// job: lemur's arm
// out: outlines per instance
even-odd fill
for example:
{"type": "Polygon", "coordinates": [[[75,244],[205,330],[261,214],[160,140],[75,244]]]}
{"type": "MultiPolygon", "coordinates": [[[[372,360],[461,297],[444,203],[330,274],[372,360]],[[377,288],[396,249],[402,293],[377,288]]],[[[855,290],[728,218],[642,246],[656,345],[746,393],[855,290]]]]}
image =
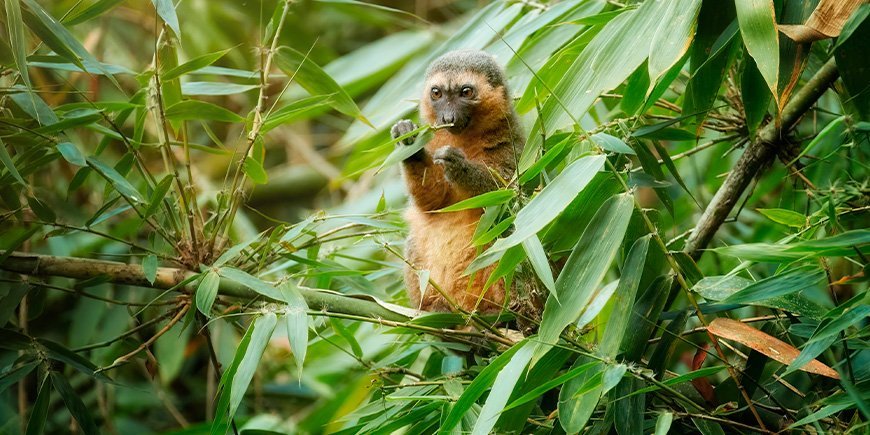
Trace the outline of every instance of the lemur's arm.
{"type": "MultiPolygon", "coordinates": [[[[451,186],[445,178],[444,169],[441,165],[437,165],[428,151],[424,148],[403,161],[403,173],[410,194],[417,207],[424,211],[436,210],[447,206],[451,198],[451,186]]],[[[408,120],[401,120],[391,128],[391,135],[395,139],[418,128],[414,123],[408,120]]],[[[414,143],[414,137],[410,137],[401,142],[397,143],[397,146],[408,146],[414,143]]]]}
{"type": "Polygon", "coordinates": [[[499,182],[496,177],[485,164],[470,161],[460,149],[450,146],[439,148],[433,155],[434,162],[443,168],[446,179],[451,184],[459,191],[458,193],[461,198],[467,198],[479,195],[499,188],[499,182]]]}

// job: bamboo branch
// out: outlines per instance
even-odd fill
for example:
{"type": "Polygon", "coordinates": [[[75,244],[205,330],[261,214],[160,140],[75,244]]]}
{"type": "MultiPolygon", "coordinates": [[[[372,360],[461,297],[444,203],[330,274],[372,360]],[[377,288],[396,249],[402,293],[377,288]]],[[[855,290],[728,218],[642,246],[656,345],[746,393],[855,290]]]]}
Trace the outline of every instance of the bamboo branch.
{"type": "Polygon", "coordinates": [[[694,230],[687,240],[684,251],[697,260],[754,177],[760,173],[775,157],[787,134],[810,108],[840,75],[833,57],[820,68],[818,72],[798,91],[787,105],[783,108],[779,122],[771,121],[759,132],[755,140],[750,143],[734,167],[705,210],[694,230]]]}
{"type": "MultiPolygon", "coordinates": [[[[196,282],[190,282],[180,287],[178,286],[197,274],[191,271],[175,268],[159,267],[153,284],[148,281],[141,265],[102,260],[31,254],[13,252],[4,260],[0,261],[0,269],[26,275],[64,277],[83,280],[100,276],[107,277],[111,283],[166,290],[178,287],[178,292],[193,293],[196,288],[196,282]]],[[[408,321],[409,316],[381,305],[377,302],[321,290],[300,288],[301,294],[311,309],[396,321],[408,321]]],[[[271,299],[235,282],[222,278],[219,287],[219,295],[250,299],[259,297],[275,302],[283,302],[271,299]]]]}

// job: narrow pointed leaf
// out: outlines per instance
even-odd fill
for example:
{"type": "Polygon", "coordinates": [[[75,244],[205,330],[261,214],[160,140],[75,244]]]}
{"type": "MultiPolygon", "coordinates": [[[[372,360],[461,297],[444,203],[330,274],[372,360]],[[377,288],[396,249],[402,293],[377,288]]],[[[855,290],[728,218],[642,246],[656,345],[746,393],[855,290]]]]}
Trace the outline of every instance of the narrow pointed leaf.
{"type": "Polygon", "coordinates": [[[754,59],[759,71],[767,84],[771,92],[774,96],[778,95],[777,91],[779,67],[779,41],[773,0],[735,0],[737,16],[743,41],[750,56],[754,59]]]}
{"type": "Polygon", "coordinates": [[[621,194],[611,199],[601,208],[587,227],[568,259],[566,264],[556,281],[556,291],[558,299],[551,295],[546,302],[539,334],[541,342],[555,345],[564,327],[575,321],[591,299],[595,289],[600,283],[620,247],[632,213],[634,202],[630,194],[621,194]]]}

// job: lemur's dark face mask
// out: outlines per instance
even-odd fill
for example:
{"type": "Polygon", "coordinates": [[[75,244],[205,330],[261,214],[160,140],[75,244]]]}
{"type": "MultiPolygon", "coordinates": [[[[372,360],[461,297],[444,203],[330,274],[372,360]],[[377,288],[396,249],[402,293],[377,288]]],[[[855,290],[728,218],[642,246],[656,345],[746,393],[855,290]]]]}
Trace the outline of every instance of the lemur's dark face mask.
{"type": "Polygon", "coordinates": [[[452,127],[448,127],[448,131],[454,134],[459,134],[469,127],[473,121],[473,116],[474,109],[479,101],[477,91],[474,85],[470,84],[452,84],[445,86],[433,86],[431,87],[429,96],[434,113],[435,122],[440,125],[447,125],[452,124],[452,127]]]}

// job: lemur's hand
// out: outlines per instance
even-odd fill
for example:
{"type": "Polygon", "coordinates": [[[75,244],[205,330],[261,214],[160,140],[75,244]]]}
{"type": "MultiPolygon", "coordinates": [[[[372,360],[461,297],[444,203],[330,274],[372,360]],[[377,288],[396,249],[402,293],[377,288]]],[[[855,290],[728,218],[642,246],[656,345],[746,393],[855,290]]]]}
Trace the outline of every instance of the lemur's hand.
{"type": "MultiPolygon", "coordinates": [[[[393,139],[398,139],[398,138],[415,130],[418,128],[412,121],[408,120],[399,120],[391,129],[391,135],[393,139]]],[[[413,145],[417,136],[415,135],[408,137],[397,143],[397,145],[413,145]]]]}
{"type": "Polygon", "coordinates": [[[464,167],[467,161],[466,157],[463,151],[452,146],[445,146],[435,151],[433,158],[434,163],[443,166],[447,179],[453,182],[457,182],[463,172],[462,170],[464,167]]]}

